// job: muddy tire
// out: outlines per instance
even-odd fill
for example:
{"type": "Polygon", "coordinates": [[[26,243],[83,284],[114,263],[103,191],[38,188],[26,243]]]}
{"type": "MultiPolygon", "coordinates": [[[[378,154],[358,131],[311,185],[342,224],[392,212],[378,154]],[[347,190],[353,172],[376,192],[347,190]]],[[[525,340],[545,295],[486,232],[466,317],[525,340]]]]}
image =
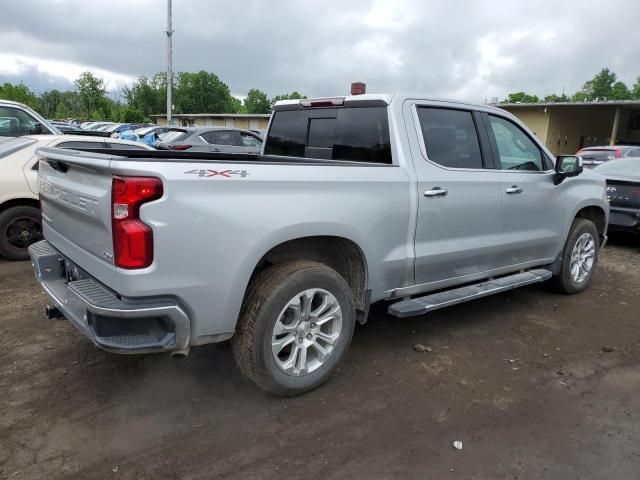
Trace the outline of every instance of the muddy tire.
{"type": "Polygon", "coordinates": [[[316,388],[331,376],[344,356],[350,344],[355,324],[355,308],[352,290],[347,283],[337,272],[321,263],[309,261],[293,261],[272,266],[259,273],[251,282],[242,307],[235,336],[232,341],[232,348],[235,359],[243,374],[252,380],[265,391],[282,396],[294,396],[316,388]]]}
{"type": "Polygon", "coordinates": [[[31,206],[15,206],[7,209],[0,214],[0,254],[10,260],[26,260],[29,258],[27,249],[29,245],[43,239],[42,235],[41,214],[39,209],[31,206]]]}
{"type": "Polygon", "coordinates": [[[600,245],[600,238],[596,227],[593,222],[586,219],[576,218],[573,223],[567,238],[562,254],[562,262],[560,271],[553,279],[553,283],[557,290],[567,294],[576,294],[587,288],[596,269],[600,245]]]}

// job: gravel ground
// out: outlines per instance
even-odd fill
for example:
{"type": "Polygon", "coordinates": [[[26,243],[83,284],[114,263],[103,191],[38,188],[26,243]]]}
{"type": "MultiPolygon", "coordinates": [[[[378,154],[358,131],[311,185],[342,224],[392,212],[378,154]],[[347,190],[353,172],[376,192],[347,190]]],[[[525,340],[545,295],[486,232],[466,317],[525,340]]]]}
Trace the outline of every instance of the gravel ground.
{"type": "Polygon", "coordinates": [[[29,263],[0,263],[0,479],[126,479],[159,478],[182,479],[241,478],[411,479],[640,479],[640,238],[617,237],[606,248],[590,290],[575,296],[558,295],[543,286],[528,287],[405,321],[386,316],[385,305],[374,306],[368,325],[357,327],[351,351],[336,376],[322,388],[298,398],[282,399],[261,393],[238,373],[227,344],[198,347],[183,361],[164,355],[140,357],[110,355],[92,346],[66,322],[44,319],[45,297],[35,283],[29,263]],[[415,352],[415,344],[422,344],[431,351],[415,352]],[[461,451],[452,446],[455,440],[463,443],[461,451]]]}

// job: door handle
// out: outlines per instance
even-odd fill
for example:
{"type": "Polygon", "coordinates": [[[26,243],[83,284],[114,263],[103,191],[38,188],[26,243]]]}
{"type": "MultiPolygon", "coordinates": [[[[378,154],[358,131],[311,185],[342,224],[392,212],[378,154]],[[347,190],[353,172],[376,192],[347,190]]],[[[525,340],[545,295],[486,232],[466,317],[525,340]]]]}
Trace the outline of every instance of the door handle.
{"type": "Polygon", "coordinates": [[[524,190],[524,189],[516,185],[513,185],[513,186],[507,189],[506,188],[506,193],[509,194],[519,194],[523,192],[524,190]]]}
{"type": "Polygon", "coordinates": [[[427,197],[446,196],[448,193],[448,191],[439,187],[433,187],[433,189],[424,191],[424,196],[427,197]]]}

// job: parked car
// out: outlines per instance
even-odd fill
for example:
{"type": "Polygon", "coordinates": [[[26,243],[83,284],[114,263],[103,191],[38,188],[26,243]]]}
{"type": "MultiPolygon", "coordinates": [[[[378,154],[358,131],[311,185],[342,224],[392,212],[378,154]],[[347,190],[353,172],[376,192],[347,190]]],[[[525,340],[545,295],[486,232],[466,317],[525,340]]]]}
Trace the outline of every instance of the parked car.
{"type": "Polygon", "coordinates": [[[56,121],[50,123],[55,126],[59,131],[65,134],[71,134],[81,132],[85,132],[77,126],[75,125],[63,122],[54,122],[56,121]]]}
{"type": "Polygon", "coordinates": [[[260,153],[262,146],[262,139],[256,134],[250,131],[236,128],[222,127],[196,127],[179,133],[177,132],[170,136],[164,135],[156,144],[156,148],[166,150],[188,150],[192,152],[252,153],[260,153]]]}
{"type": "Polygon", "coordinates": [[[113,125],[113,122],[93,122],[95,123],[89,125],[84,128],[84,130],[89,131],[99,131],[104,128],[106,128],[111,125],[113,125]]]}
{"type": "Polygon", "coordinates": [[[0,136],[11,137],[34,134],[60,134],[60,131],[32,109],[25,105],[17,102],[0,99],[0,136]]]}
{"type": "Polygon", "coordinates": [[[268,392],[291,396],[317,387],[330,377],[349,347],[356,322],[365,323],[371,302],[387,300],[391,316],[407,317],[525,285],[551,280],[565,293],[579,293],[589,286],[604,241],[609,210],[603,176],[582,169],[579,156],[554,157],[526,126],[510,113],[491,106],[429,100],[414,95],[374,95],[281,101],[276,103],[262,155],[218,155],[178,152],[119,152],[121,159],[86,153],[74,154],[56,149],[40,149],[39,182],[46,240],[29,247],[36,277],[50,297],[49,317],[63,316],[100,347],[118,353],[170,352],[185,356],[193,346],[232,339],[232,350],[241,371],[268,392]]]}
{"type": "Polygon", "coordinates": [[[148,126],[126,131],[121,133],[119,138],[125,140],[129,140],[141,142],[154,146],[159,139],[161,135],[171,131],[182,132],[185,130],[170,126],[148,126]]]}
{"type": "Polygon", "coordinates": [[[110,134],[112,138],[120,138],[121,133],[134,130],[143,126],[142,124],[124,123],[126,124],[120,124],[112,128],[105,130],[110,134]]]}
{"type": "Polygon", "coordinates": [[[606,178],[606,189],[611,211],[609,219],[609,229],[640,233],[640,157],[624,158],[602,164],[593,170],[606,178]]]}
{"type": "MultiPolygon", "coordinates": [[[[31,243],[42,239],[42,232],[37,184],[37,159],[34,152],[40,147],[54,147],[68,149],[116,149],[154,150],[150,147],[138,143],[95,137],[64,135],[36,135],[19,137],[0,137],[0,255],[12,260],[23,260],[28,258],[27,248],[31,243]]],[[[70,202],[83,202],[80,197],[72,199],[69,195],[70,202]]]]}
{"type": "Polygon", "coordinates": [[[583,163],[585,168],[594,168],[594,167],[610,160],[621,158],[634,157],[640,157],[640,146],[622,145],[616,145],[612,146],[600,146],[586,147],[575,153],[583,158],[583,163]]]}

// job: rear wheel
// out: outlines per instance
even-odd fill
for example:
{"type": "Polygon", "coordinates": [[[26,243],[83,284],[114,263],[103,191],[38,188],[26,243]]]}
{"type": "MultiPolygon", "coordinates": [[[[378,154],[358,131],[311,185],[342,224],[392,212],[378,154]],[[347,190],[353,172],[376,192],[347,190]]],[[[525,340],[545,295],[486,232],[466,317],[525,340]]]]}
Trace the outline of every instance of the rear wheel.
{"type": "Polygon", "coordinates": [[[0,213],[0,254],[11,260],[25,260],[29,258],[27,248],[33,243],[43,239],[42,233],[41,214],[39,209],[31,206],[17,206],[11,207],[0,213]]]}
{"type": "Polygon", "coordinates": [[[319,386],[329,378],[345,354],[351,341],[355,323],[355,307],[351,288],[337,272],[320,263],[308,261],[297,261],[275,265],[264,270],[253,280],[244,302],[238,325],[238,329],[232,343],[235,359],[243,373],[264,390],[278,395],[291,396],[303,393],[319,386]]]}
{"type": "Polygon", "coordinates": [[[562,263],[560,271],[554,278],[555,285],[564,293],[572,294],[580,292],[588,287],[592,276],[596,269],[600,244],[598,231],[593,222],[586,219],[577,218],[574,222],[569,233],[562,255],[562,263]]]}

